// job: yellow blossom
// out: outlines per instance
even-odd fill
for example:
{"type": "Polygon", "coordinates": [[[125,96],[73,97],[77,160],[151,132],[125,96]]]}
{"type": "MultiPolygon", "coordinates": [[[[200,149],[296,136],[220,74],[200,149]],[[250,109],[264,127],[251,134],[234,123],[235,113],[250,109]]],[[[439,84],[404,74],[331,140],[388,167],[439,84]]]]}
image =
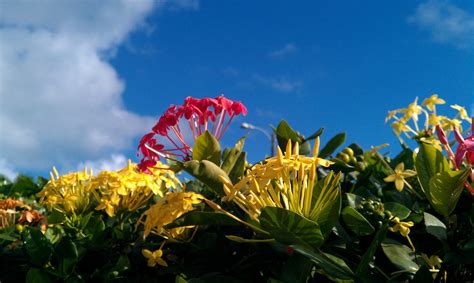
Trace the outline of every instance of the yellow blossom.
{"type": "Polygon", "coordinates": [[[462,121],[457,119],[444,119],[441,124],[441,128],[446,131],[451,131],[455,128],[459,129],[461,132],[462,128],[462,121]]]}
{"type": "Polygon", "coordinates": [[[147,249],[142,249],[142,254],[146,259],[147,257],[147,265],[150,267],[155,267],[157,264],[162,266],[167,267],[168,265],[165,260],[162,259],[163,251],[160,249],[153,251],[153,252],[147,249]]]}
{"type": "Polygon", "coordinates": [[[129,161],[128,165],[119,171],[101,171],[91,184],[100,190],[99,205],[95,208],[98,210],[104,210],[112,218],[118,210],[123,210],[134,211],[145,205],[154,195],[161,196],[171,188],[177,189],[181,184],[172,171],[167,170],[167,166],[160,163],[159,166],[160,169],[151,169],[152,174],[147,174],[137,170],[136,165],[129,161]]]}
{"type": "Polygon", "coordinates": [[[389,230],[393,232],[399,232],[403,237],[407,238],[407,239],[413,250],[415,250],[415,248],[413,245],[409,236],[410,231],[410,227],[413,227],[414,225],[415,224],[411,221],[406,222],[400,221],[401,220],[397,217],[395,217],[391,220],[394,224],[395,222],[395,225],[391,227],[389,227],[389,230]]]}
{"type": "Polygon", "coordinates": [[[430,125],[434,127],[442,123],[443,121],[449,119],[445,116],[440,115],[436,115],[434,112],[429,114],[428,123],[428,125],[430,125]]]}
{"type": "Polygon", "coordinates": [[[422,108],[422,107],[417,104],[418,98],[416,98],[415,101],[410,104],[409,105],[406,109],[402,109],[405,114],[404,118],[408,120],[408,119],[412,119],[415,123],[416,124],[418,120],[418,115],[422,114],[423,109],[422,108]]]}
{"type": "Polygon", "coordinates": [[[451,109],[452,108],[458,111],[457,117],[458,115],[460,119],[465,120],[469,122],[471,121],[470,117],[469,117],[465,108],[459,105],[455,104],[456,105],[451,105],[451,109]]]}
{"type": "Polygon", "coordinates": [[[392,122],[391,126],[394,131],[394,133],[398,136],[403,132],[408,132],[413,131],[410,127],[401,121],[395,121],[393,122],[392,122]]]}
{"type": "Polygon", "coordinates": [[[45,205],[50,210],[56,210],[60,212],[71,214],[75,214],[84,212],[89,209],[93,201],[94,188],[89,185],[93,176],[91,169],[89,173],[85,168],[83,172],[74,172],[61,176],[60,177],[55,167],[50,175],[51,179],[39,194],[41,203],[45,205]]]}
{"type": "Polygon", "coordinates": [[[423,101],[422,105],[427,107],[430,111],[435,111],[436,107],[435,105],[440,104],[438,105],[445,104],[445,100],[438,98],[438,94],[434,94],[427,98],[423,101]]]}
{"type": "Polygon", "coordinates": [[[261,164],[254,165],[240,181],[234,185],[228,179],[220,178],[224,185],[224,191],[226,195],[222,201],[232,201],[240,207],[253,219],[257,221],[262,209],[267,206],[284,208],[299,214],[315,221],[324,207],[337,197],[339,193],[339,186],[340,174],[334,175],[331,170],[321,187],[321,191],[316,192],[316,196],[313,196],[314,188],[317,181],[317,166],[321,165],[326,167],[331,165],[330,161],[318,158],[319,142],[319,138],[317,138],[313,153],[313,157],[300,156],[298,143],[293,149],[291,141],[288,141],[285,156],[278,147],[278,155],[267,159],[261,164]]]}
{"type": "Polygon", "coordinates": [[[395,186],[398,191],[402,191],[405,185],[405,184],[409,187],[410,187],[409,183],[405,180],[405,178],[415,176],[416,172],[412,170],[404,170],[404,164],[403,162],[398,164],[394,170],[394,174],[390,175],[385,178],[384,179],[385,182],[395,182],[395,186]]]}
{"type": "Polygon", "coordinates": [[[422,253],[421,256],[423,260],[424,260],[429,267],[431,272],[439,272],[439,270],[441,267],[442,261],[438,256],[434,255],[433,255],[429,257],[426,254],[422,253]]]}
{"type": "Polygon", "coordinates": [[[171,223],[182,215],[195,209],[194,205],[200,204],[205,199],[202,195],[192,192],[171,192],[167,194],[143,213],[137,222],[136,225],[144,224],[144,239],[151,233],[156,234],[168,239],[177,239],[186,237],[186,231],[194,227],[181,227],[169,229],[163,227],[171,223]]]}

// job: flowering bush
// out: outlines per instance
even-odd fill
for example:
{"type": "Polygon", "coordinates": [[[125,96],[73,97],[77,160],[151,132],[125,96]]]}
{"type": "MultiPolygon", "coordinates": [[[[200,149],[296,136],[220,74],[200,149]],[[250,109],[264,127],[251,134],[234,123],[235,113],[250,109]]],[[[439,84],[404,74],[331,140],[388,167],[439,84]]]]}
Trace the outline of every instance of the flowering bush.
{"type": "Polygon", "coordinates": [[[54,167],[49,180],[20,176],[13,183],[3,177],[0,184],[0,282],[87,282],[91,281],[150,282],[316,282],[337,281],[360,282],[408,281],[419,282],[462,282],[474,280],[474,231],[473,184],[474,142],[472,122],[463,106],[451,105],[457,114],[450,118],[439,114],[444,101],[435,94],[419,103],[417,99],[407,107],[390,111],[387,120],[403,146],[401,152],[394,156],[380,153],[386,145],[364,150],[355,143],[337,151],[345,142],[345,133],[335,135],[324,147],[320,146],[321,129],[306,138],[283,121],[273,131],[279,146],[276,154],[254,164],[247,163],[243,137],[233,147],[221,149],[220,141],[235,116],[247,114],[244,104],[221,96],[214,98],[186,98],[183,104],[169,106],[149,133],[144,135],[138,146],[139,164],[129,162],[125,168],[115,171],[92,172],[87,170],[60,175],[54,167]],[[184,172],[193,179],[178,178],[184,172]]]}

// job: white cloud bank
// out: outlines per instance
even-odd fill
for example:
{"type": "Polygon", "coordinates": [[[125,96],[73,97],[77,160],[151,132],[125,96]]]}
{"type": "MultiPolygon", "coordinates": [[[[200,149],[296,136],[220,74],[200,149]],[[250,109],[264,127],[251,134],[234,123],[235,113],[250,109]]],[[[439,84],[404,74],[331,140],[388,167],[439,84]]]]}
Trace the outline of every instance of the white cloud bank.
{"type": "Polygon", "coordinates": [[[440,0],[431,0],[427,2],[419,5],[413,15],[408,18],[408,22],[416,24],[422,29],[430,32],[432,39],[437,42],[451,44],[459,48],[468,48],[473,46],[474,42],[474,16],[448,1],[440,0]]]}
{"type": "Polygon", "coordinates": [[[198,9],[198,2],[182,0],[177,2],[167,1],[155,2],[151,0],[89,1],[24,1],[16,0],[0,2],[0,158],[10,161],[9,167],[19,171],[26,170],[48,170],[52,165],[72,169],[82,160],[100,160],[114,152],[135,147],[132,140],[150,128],[154,120],[128,111],[121,100],[126,85],[107,60],[126,39],[131,32],[145,25],[145,18],[156,6],[174,8],[181,7],[198,9]]]}
{"type": "Polygon", "coordinates": [[[89,161],[82,162],[77,166],[76,170],[80,171],[84,170],[85,166],[88,170],[92,169],[94,174],[96,174],[101,171],[104,170],[114,171],[122,168],[126,166],[128,161],[128,160],[124,155],[120,154],[111,154],[110,157],[102,159],[92,161],[88,160],[89,161]]]}

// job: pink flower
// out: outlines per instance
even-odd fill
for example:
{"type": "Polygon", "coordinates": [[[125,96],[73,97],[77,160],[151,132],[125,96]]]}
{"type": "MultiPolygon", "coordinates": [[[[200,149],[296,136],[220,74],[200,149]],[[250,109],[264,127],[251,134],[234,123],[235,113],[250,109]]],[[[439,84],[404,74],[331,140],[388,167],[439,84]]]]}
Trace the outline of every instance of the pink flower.
{"type": "MultiPolygon", "coordinates": [[[[471,124],[471,135],[470,135],[465,138],[463,138],[463,137],[457,128],[454,129],[454,133],[455,137],[458,142],[458,146],[456,150],[455,157],[455,162],[458,167],[462,164],[465,159],[469,164],[474,164],[474,124],[471,124]]],[[[474,116],[472,119],[474,123],[474,116]]]]}
{"type": "Polygon", "coordinates": [[[241,114],[246,115],[247,111],[246,107],[240,102],[227,99],[222,95],[215,98],[204,98],[200,99],[191,97],[187,97],[184,101],[183,105],[171,105],[163,114],[153,128],[151,132],[143,136],[138,145],[138,155],[143,156],[139,166],[140,170],[147,172],[149,167],[153,167],[160,158],[163,157],[174,160],[180,159],[184,161],[190,160],[192,156],[192,147],[183,134],[181,127],[189,127],[194,142],[201,134],[207,130],[219,140],[220,140],[226,131],[234,117],[241,114]],[[172,145],[169,149],[164,146],[165,141],[172,145]]]}

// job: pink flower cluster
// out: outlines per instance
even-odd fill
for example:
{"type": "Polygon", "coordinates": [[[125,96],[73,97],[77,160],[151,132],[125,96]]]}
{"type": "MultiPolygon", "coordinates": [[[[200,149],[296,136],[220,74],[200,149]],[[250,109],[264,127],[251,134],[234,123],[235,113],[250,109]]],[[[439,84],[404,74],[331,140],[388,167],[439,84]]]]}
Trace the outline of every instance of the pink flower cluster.
{"type": "Polygon", "coordinates": [[[187,161],[191,159],[192,153],[192,145],[189,144],[184,134],[182,127],[189,128],[191,134],[194,141],[204,132],[207,130],[219,140],[225,133],[234,117],[241,114],[246,115],[247,111],[246,107],[240,102],[227,99],[222,95],[215,98],[204,98],[200,99],[191,97],[187,97],[184,101],[183,105],[171,105],[158,120],[151,132],[143,136],[139,143],[138,150],[142,157],[140,164],[138,166],[143,172],[149,172],[148,168],[155,166],[157,161],[162,157],[174,160],[179,160],[187,161]],[[169,148],[165,147],[165,142],[171,145],[169,148]]]}
{"type": "MultiPolygon", "coordinates": [[[[472,172],[471,176],[471,180],[474,181],[474,171],[472,167],[474,164],[474,118],[473,116],[471,126],[471,134],[464,138],[457,128],[454,128],[454,135],[458,143],[458,146],[455,153],[453,152],[447,139],[446,135],[439,125],[436,128],[436,132],[440,141],[447,152],[450,158],[453,162],[456,168],[457,169],[461,168],[462,163],[465,161],[471,168],[472,172]]],[[[472,195],[474,195],[474,190],[471,186],[467,180],[466,182],[466,186],[472,195]]]]}

